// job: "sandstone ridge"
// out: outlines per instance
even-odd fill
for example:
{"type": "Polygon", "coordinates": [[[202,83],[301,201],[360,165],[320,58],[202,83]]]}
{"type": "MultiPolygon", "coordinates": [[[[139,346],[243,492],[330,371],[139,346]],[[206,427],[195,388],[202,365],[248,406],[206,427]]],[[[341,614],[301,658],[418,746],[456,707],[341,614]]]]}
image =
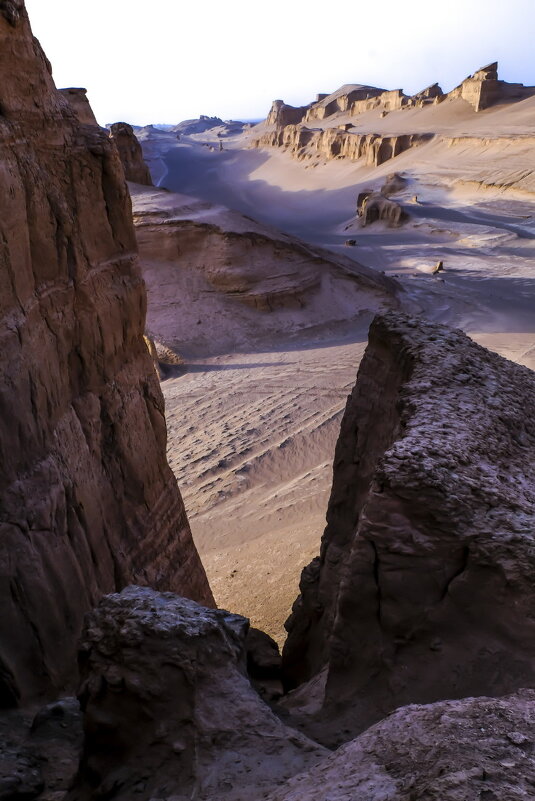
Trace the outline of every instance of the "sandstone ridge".
{"type": "Polygon", "coordinates": [[[2,3],[0,18],[0,115],[1,165],[0,270],[2,309],[0,372],[0,522],[1,538],[0,707],[9,707],[73,684],[76,646],[84,615],[103,595],[133,581],[183,593],[208,604],[214,602],[193,543],[182,500],[165,456],[166,433],[162,395],[143,338],[146,298],[138,261],[129,194],[115,146],[100,127],[80,123],[66,96],[55,89],[49,65],[32,33],[23,3],[2,3]]]}
{"type": "Polygon", "coordinates": [[[535,634],[532,614],[533,588],[529,577],[534,568],[533,513],[535,431],[533,424],[534,373],[485,350],[460,332],[392,313],[374,320],[355,389],[349,397],[335,454],[333,484],[320,555],[302,572],[301,595],[287,624],[289,635],[282,656],[288,682],[295,685],[322,673],[327,682],[320,719],[335,720],[349,732],[357,733],[399,706],[481,694],[499,696],[535,681],[535,634]]]}

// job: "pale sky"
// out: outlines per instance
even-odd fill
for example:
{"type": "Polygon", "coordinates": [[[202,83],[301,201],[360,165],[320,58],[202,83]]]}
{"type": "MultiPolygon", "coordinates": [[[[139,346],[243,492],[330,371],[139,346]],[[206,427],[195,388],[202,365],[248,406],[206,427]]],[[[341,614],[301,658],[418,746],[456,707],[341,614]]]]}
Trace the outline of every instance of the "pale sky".
{"type": "Polygon", "coordinates": [[[84,86],[100,124],[123,120],[136,124],[173,123],[204,114],[236,119],[265,117],[273,99],[280,98],[296,106],[310,102],[318,92],[332,92],[344,83],[362,83],[414,93],[437,80],[446,92],[482,65],[499,59],[501,79],[535,85],[535,0],[320,0],[261,0],[187,0],[25,0],[33,28],[53,66],[57,87],[84,86]]]}

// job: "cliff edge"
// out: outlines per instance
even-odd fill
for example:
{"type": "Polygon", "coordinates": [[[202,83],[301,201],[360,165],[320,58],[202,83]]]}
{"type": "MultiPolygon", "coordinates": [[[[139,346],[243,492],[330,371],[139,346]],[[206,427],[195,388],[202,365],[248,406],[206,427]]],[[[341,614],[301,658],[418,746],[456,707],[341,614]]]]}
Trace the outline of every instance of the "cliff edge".
{"type": "Polygon", "coordinates": [[[80,123],[67,98],[55,89],[49,64],[31,30],[23,2],[0,3],[0,198],[0,296],[1,300],[0,405],[0,707],[13,706],[71,685],[83,616],[104,594],[134,582],[181,593],[209,605],[214,602],[193,542],[179,491],[165,457],[166,431],[162,395],[143,339],[146,299],[137,256],[129,196],[117,151],[103,129],[80,123]]]}

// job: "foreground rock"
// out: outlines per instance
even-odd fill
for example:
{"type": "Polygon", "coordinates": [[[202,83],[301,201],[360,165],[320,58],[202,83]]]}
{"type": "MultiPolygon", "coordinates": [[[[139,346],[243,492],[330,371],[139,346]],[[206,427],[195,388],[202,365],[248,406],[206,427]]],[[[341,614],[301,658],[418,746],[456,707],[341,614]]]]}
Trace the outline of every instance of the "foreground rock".
{"type": "Polygon", "coordinates": [[[259,797],[287,778],[310,767],[326,754],[325,749],[283,725],[260,699],[245,675],[245,649],[248,620],[224,611],[209,610],[170,593],[160,594],[147,588],[129,587],[119,595],[107,596],[87,618],[81,656],[83,685],[80,699],[85,717],[86,744],[79,782],[69,797],[70,801],[100,797],[149,799],[159,798],[243,801],[259,797]]]}
{"type": "Polygon", "coordinates": [[[406,801],[419,799],[431,801],[527,801],[533,797],[535,785],[534,725],[535,721],[535,692],[524,690],[502,699],[474,698],[438,703],[427,706],[410,706],[400,709],[322,762],[308,773],[292,779],[282,788],[267,797],[266,801],[309,801],[313,799],[328,799],[332,801],[406,801]]]}
{"type": "Polygon", "coordinates": [[[110,135],[116,146],[124,169],[126,180],[134,182],[143,185],[152,186],[153,184],[149,169],[144,160],[141,146],[138,141],[134,133],[132,126],[123,122],[119,122],[111,125],[110,135]]]}
{"type": "Polygon", "coordinates": [[[535,373],[478,346],[461,332],[391,313],[374,321],[355,387],[348,401],[335,454],[333,484],[320,556],[302,572],[301,595],[287,624],[289,637],[282,657],[288,683],[294,686],[322,672],[326,681],[324,698],[318,692],[318,737],[338,741],[362,730],[401,705],[483,694],[497,696],[535,683],[534,569],[535,433],[535,373]]]}
{"type": "Polygon", "coordinates": [[[0,332],[0,646],[0,707],[7,707],[70,685],[74,679],[76,646],[84,614],[104,594],[134,581],[184,593],[210,605],[212,596],[194,546],[182,501],[165,457],[166,433],[162,395],[143,337],[145,314],[145,291],[138,264],[130,201],[117,151],[104,130],[90,124],[80,124],[67,98],[55,89],[47,61],[31,32],[23,2],[0,4],[0,277],[2,313],[0,332]]]}

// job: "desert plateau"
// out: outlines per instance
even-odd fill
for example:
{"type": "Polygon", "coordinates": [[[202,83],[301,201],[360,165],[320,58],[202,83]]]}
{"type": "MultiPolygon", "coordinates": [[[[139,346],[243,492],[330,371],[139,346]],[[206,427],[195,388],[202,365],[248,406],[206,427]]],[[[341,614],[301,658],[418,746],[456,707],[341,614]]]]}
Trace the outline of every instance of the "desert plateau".
{"type": "MultiPolygon", "coordinates": [[[[0,597],[0,801],[530,801],[535,789],[535,86],[504,78],[493,61],[443,90],[428,62],[419,92],[350,82],[295,105],[274,99],[263,119],[204,116],[139,124],[151,112],[140,72],[157,69],[151,93],[169,100],[177,83],[149,57],[154,14],[143,21],[135,7],[113,40],[136,51],[137,116],[105,121],[94,89],[58,88],[53,67],[31,25],[33,0],[0,0],[0,597]]],[[[106,63],[103,43],[88,69],[104,69],[113,109],[123,107],[112,82],[127,63],[121,49],[106,63]]],[[[245,59],[240,65],[244,94],[248,78],[264,67],[245,59]]],[[[203,90],[200,61],[181,79],[203,90]]],[[[211,102],[227,100],[211,66],[211,102]]],[[[385,47],[385,60],[397,71],[402,62],[385,47]]],[[[222,75],[228,65],[209,54],[222,75]]]]}

